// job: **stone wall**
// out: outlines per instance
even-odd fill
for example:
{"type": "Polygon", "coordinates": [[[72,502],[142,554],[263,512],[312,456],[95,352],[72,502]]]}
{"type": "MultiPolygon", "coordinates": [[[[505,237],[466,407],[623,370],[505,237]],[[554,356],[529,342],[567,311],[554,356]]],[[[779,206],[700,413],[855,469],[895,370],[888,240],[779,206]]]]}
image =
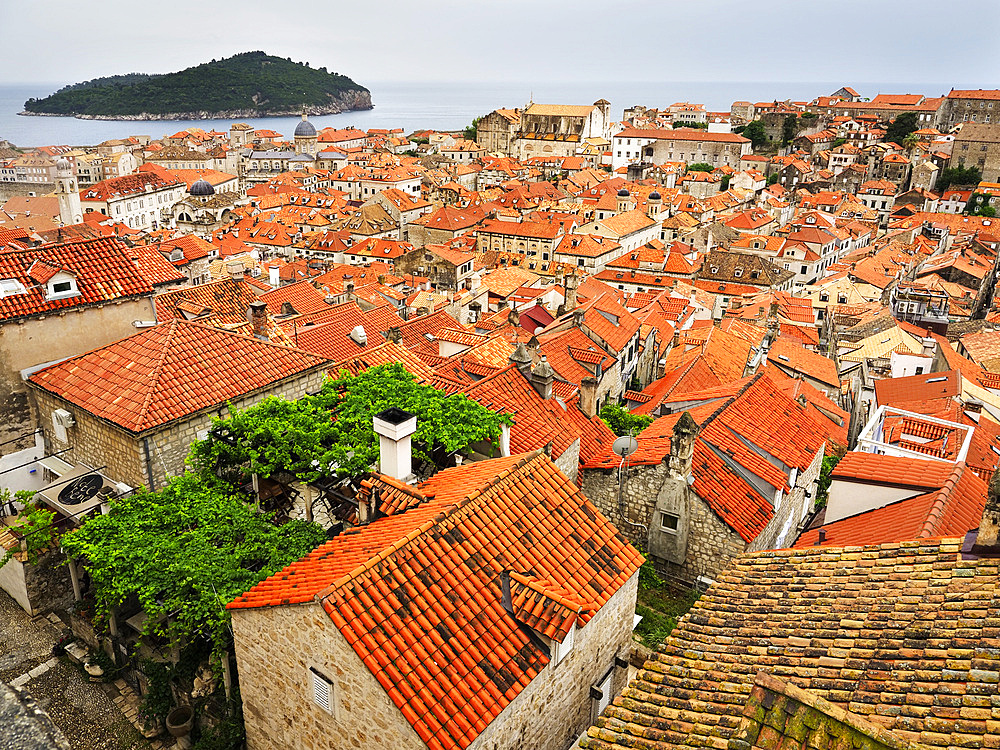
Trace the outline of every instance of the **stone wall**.
{"type": "Polygon", "coordinates": [[[47,452],[51,454],[66,449],[59,457],[70,463],[84,463],[97,468],[108,477],[127,484],[132,487],[147,487],[144,457],[140,442],[135,436],[100,419],[81,408],[44,390],[32,386],[31,394],[37,416],[38,424],[43,430],[47,452]],[[76,425],[67,429],[67,442],[60,441],[54,432],[52,413],[57,409],[64,409],[70,412],[76,425]]]}
{"type": "MultiPolygon", "coordinates": [[[[233,611],[233,625],[249,750],[300,748],[304,750],[355,748],[424,748],[424,744],[318,603],[296,606],[233,611]],[[334,682],[334,708],[329,714],[312,701],[310,666],[334,682]]],[[[509,749],[562,750],[569,747],[593,721],[590,689],[629,647],[638,581],[636,573],[584,627],[576,630],[574,648],[558,665],[549,664],[469,746],[470,750],[505,750],[509,749]]],[[[626,669],[616,668],[611,690],[617,695],[626,682],[626,669]]]]}
{"type": "Polygon", "coordinates": [[[799,525],[812,512],[817,491],[816,484],[819,478],[825,452],[820,449],[807,469],[797,476],[795,486],[791,492],[783,495],[776,505],[774,515],[765,528],[747,549],[754,551],[789,547],[797,538],[799,525]]]}
{"type": "Polygon", "coordinates": [[[30,447],[33,443],[35,424],[27,393],[9,393],[6,397],[0,397],[0,444],[4,455],[30,447]]]}
{"type": "Polygon", "coordinates": [[[308,750],[354,748],[384,748],[388,749],[425,748],[424,744],[318,603],[304,605],[232,611],[232,622],[246,729],[248,750],[308,750]],[[333,711],[327,712],[313,702],[310,666],[334,683],[333,711]]]}
{"type": "Polygon", "coordinates": [[[13,197],[22,196],[45,196],[56,191],[56,183],[44,183],[12,182],[0,181],[0,204],[13,197]]]}
{"type": "MultiPolygon", "coordinates": [[[[634,466],[628,469],[619,511],[617,470],[589,469],[584,471],[582,491],[622,532],[637,548],[647,549],[650,527],[660,521],[656,517],[655,509],[657,498],[668,479],[668,469],[666,462],[655,465],[634,466]]],[[[653,557],[654,564],[664,573],[691,583],[699,576],[714,578],[732,559],[746,549],[746,542],[717,515],[706,503],[691,491],[686,509],[677,508],[682,532],[687,534],[686,552],[683,564],[653,557]]]]}
{"type": "Polygon", "coordinates": [[[15,556],[0,568],[0,587],[9,594],[28,614],[33,616],[38,614],[68,607],[73,602],[73,591],[68,569],[64,566],[65,556],[55,549],[42,554],[35,565],[25,562],[15,556]]]}
{"type": "Polygon", "coordinates": [[[571,482],[576,483],[579,470],[579,461],[580,439],[578,438],[558,457],[553,460],[558,469],[569,478],[571,482]]]}
{"type": "MultiPolygon", "coordinates": [[[[153,475],[154,490],[163,487],[168,477],[183,473],[189,449],[200,433],[210,428],[213,416],[224,416],[227,412],[224,405],[201,411],[184,420],[178,421],[142,435],[131,433],[96,417],[78,406],[37,388],[31,388],[36,401],[40,425],[45,432],[46,444],[51,452],[68,447],[54,435],[51,414],[54,409],[63,408],[73,415],[76,425],[67,430],[70,451],[61,457],[70,462],[82,462],[95,467],[107,467],[103,471],[107,476],[135,487],[149,487],[149,472],[153,475]],[[144,440],[148,440],[150,462],[147,467],[144,440]]],[[[320,389],[325,375],[325,369],[315,369],[277,383],[270,388],[232,402],[239,410],[257,402],[270,395],[279,395],[291,400],[320,389]]]]}

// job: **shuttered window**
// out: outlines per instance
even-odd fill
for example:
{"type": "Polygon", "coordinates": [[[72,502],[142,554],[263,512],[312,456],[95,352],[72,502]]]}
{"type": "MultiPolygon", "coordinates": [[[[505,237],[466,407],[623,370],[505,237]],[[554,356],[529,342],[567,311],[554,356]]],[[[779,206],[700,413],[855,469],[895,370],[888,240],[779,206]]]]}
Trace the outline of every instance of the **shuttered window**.
{"type": "Polygon", "coordinates": [[[329,713],[333,713],[333,685],[331,681],[326,678],[314,668],[310,668],[309,672],[312,684],[314,703],[329,713]]]}

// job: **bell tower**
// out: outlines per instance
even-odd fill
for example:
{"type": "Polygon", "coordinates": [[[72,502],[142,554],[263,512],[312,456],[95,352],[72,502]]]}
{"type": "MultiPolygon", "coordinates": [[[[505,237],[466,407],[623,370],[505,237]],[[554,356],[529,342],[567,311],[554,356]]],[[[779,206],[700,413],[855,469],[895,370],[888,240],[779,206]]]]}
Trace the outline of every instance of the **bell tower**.
{"type": "Polygon", "coordinates": [[[60,211],[60,221],[63,226],[82,223],[82,210],[78,187],[69,161],[62,157],[57,163],[56,194],[60,211]]]}

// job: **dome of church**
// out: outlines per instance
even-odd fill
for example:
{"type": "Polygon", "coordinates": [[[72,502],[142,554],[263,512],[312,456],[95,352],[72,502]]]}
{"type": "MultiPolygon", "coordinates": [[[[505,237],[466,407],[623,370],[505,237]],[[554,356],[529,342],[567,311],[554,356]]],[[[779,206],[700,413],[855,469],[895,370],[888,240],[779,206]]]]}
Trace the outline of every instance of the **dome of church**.
{"type": "Polygon", "coordinates": [[[617,197],[629,197],[629,191],[626,189],[622,188],[622,189],[618,191],[617,195],[619,196],[617,197]]]}
{"type": "Polygon", "coordinates": [[[649,194],[648,199],[656,201],[661,200],[661,196],[658,192],[654,191],[649,194]]]}
{"type": "Polygon", "coordinates": [[[64,157],[61,157],[57,162],[56,167],[58,172],[71,171],[72,167],[70,162],[64,157]]]}
{"type": "Polygon", "coordinates": [[[196,196],[210,196],[215,194],[215,190],[213,186],[203,179],[199,179],[191,185],[188,191],[189,195],[196,196]]]}
{"type": "Polygon", "coordinates": [[[294,137],[314,137],[318,134],[315,128],[308,120],[304,119],[297,124],[294,133],[294,137]]]}

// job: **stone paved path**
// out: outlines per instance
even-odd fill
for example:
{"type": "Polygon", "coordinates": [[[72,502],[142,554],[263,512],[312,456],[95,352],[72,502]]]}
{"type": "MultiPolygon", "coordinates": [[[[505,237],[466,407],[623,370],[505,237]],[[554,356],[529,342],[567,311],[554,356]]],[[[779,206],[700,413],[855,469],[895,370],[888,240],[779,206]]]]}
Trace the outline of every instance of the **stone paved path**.
{"type": "MultiPolygon", "coordinates": [[[[151,742],[142,737],[135,727],[138,698],[122,680],[111,683],[92,683],[78,667],[64,658],[52,657],[52,645],[69,630],[56,615],[30,617],[4,591],[0,590],[0,681],[15,685],[31,695],[68,739],[74,750],[159,750],[169,744],[159,740],[151,742]]],[[[6,750],[3,740],[0,735],[0,750],[6,750]]]]}

